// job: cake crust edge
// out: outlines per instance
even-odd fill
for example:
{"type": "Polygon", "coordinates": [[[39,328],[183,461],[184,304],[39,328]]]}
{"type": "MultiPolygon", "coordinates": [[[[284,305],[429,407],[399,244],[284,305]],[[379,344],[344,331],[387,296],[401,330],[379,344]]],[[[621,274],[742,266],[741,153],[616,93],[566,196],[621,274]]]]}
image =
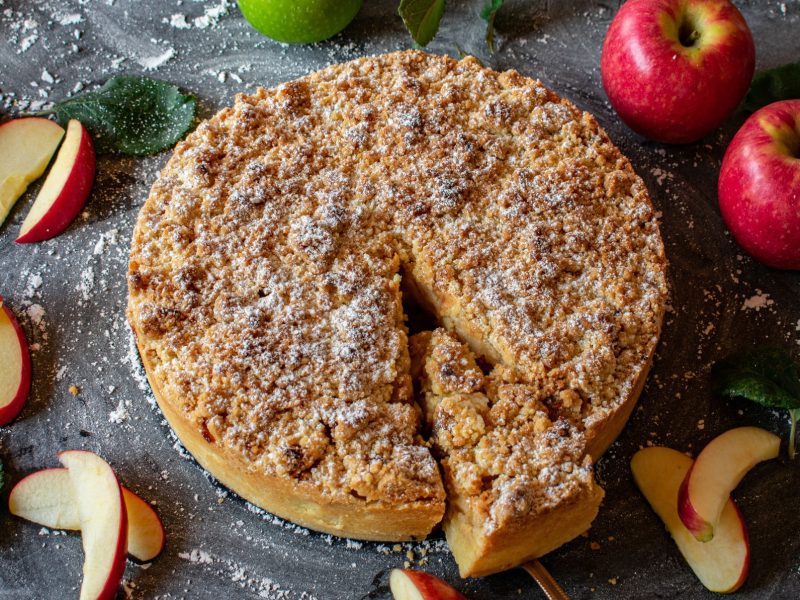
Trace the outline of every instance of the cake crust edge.
{"type": "Polygon", "coordinates": [[[443,520],[445,503],[440,499],[419,500],[391,506],[383,503],[344,498],[331,498],[320,493],[315,486],[255,471],[236,453],[222,446],[208,442],[193,423],[181,415],[175,407],[181,403],[171,398],[151,375],[155,367],[149,359],[147,350],[133,324],[131,324],[139,353],[155,398],[165,418],[177,437],[198,463],[221,483],[247,501],[283,519],[312,530],[341,537],[372,541],[413,541],[423,539],[443,520]]]}

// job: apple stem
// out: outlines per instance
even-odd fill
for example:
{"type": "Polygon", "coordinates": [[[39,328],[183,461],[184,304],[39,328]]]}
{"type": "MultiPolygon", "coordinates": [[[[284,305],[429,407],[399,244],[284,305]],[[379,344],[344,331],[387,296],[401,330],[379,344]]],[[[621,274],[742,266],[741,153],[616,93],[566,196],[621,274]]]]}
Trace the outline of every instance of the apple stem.
{"type": "Polygon", "coordinates": [[[692,22],[685,22],[680,25],[678,35],[680,43],[685,47],[689,48],[694,46],[701,35],[692,22]]]}
{"type": "Polygon", "coordinates": [[[797,422],[800,417],[800,408],[790,409],[789,411],[791,422],[788,451],[790,459],[794,459],[796,451],[796,428],[797,422]]]}

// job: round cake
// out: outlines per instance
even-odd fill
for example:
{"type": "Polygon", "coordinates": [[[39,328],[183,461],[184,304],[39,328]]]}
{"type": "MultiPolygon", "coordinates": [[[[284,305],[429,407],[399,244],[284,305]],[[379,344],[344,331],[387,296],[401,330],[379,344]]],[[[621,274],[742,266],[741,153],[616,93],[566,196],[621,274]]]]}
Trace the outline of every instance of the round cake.
{"type": "Polygon", "coordinates": [[[247,96],[203,123],[175,149],[140,212],[130,251],[128,316],[156,399],[177,435],[202,466],[239,495],[277,515],[316,530],[368,540],[418,540],[442,522],[463,574],[476,575],[501,570],[550,550],[588,528],[603,494],[593,479],[591,463],[620,433],[642,388],[660,332],[666,297],[665,259],[656,217],[644,184],[593,118],[533,80],[512,71],[497,73],[470,57],[460,61],[410,50],[356,60],[247,96]],[[405,319],[412,303],[426,312],[439,328],[411,336],[405,319]]]}

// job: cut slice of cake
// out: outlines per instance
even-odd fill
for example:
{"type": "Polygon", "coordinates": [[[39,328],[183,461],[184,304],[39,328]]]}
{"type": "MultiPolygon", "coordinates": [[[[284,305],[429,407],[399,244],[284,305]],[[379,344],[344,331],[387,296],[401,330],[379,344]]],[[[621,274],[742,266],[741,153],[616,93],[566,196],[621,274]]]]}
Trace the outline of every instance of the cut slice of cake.
{"type": "Polygon", "coordinates": [[[597,513],[604,492],[595,484],[580,420],[580,402],[566,404],[560,399],[559,411],[542,390],[531,384],[506,383],[497,377],[498,370],[485,377],[468,348],[451,333],[438,329],[415,335],[411,341],[413,371],[421,382],[421,402],[435,452],[443,469],[448,505],[443,527],[462,576],[480,576],[507,569],[548,552],[586,531],[597,513]]]}

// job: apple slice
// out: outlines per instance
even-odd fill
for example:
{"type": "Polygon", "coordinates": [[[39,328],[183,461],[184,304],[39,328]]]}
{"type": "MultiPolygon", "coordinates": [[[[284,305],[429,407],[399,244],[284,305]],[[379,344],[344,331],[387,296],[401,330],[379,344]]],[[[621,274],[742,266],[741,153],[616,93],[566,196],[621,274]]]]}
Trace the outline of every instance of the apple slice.
{"type": "Polygon", "coordinates": [[[59,459],[67,469],[78,510],[84,552],[83,579],[79,599],[84,600],[112,600],[116,596],[125,567],[127,543],[127,516],[121,488],[111,467],[100,457],[90,452],[76,450],[59,453],[59,459]]]}
{"type": "Polygon", "coordinates": [[[726,501],[732,491],[751,468],[758,463],[778,456],[780,445],[779,437],[763,429],[756,427],[742,427],[729,430],[712,440],[697,457],[680,488],[678,498],[679,514],[682,522],[699,541],[706,542],[714,537],[717,524],[726,501]]]}
{"type": "Polygon", "coordinates": [[[466,600],[463,595],[437,577],[425,572],[407,569],[393,569],[390,576],[390,587],[394,600],[466,600]]]}
{"type": "Polygon", "coordinates": [[[30,183],[39,178],[45,170],[64,135],[64,130],[56,123],[47,119],[38,117],[31,117],[12,120],[0,125],[0,154],[3,158],[0,162],[0,225],[4,222],[8,214],[18,199],[25,191],[30,183]]]}
{"type": "Polygon", "coordinates": [[[148,562],[156,558],[162,552],[165,542],[165,534],[163,524],[152,506],[137,495],[126,488],[122,487],[123,496],[128,516],[128,553],[141,562],[148,562]]]}
{"type": "MultiPolygon", "coordinates": [[[[73,494],[72,485],[67,468],[53,468],[34,472],[17,483],[12,490],[9,497],[9,511],[17,516],[52,529],[80,530],[81,526],[77,505],[73,494]]],[[[123,486],[122,491],[128,517],[128,553],[136,559],[143,562],[149,562],[159,555],[164,546],[165,538],[163,524],[155,511],[148,503],[123,486]]]]}
{"type": "Polygon", "coordinates": [[[49,468],[32,473],[21,480],[12,488],[8,501],[10,513],[37,524],[53,529],[80,530],[80,517],[72,489],[72,483],[66,468],[49,468]]]}
{"type": "Polygon", "coordinates": [[[747,530],[741,514],[729,496],[724,504],[715,536],[711,541],[704,543],[699,541],[688,531],[679,518],[677,501],[678,491],[687,473],[691,468],[694,461],[678,451],[661,447],[650,447],[637,452],[631,460],[631,467],[635,482],[655,512],[663,521],[685,559],[703,585],[710,591],[724,593],[733,592],[743,584],[748,574],[750,553],[747,530]]]}
{"type": "Polygon", "coordinates": [[[90,135],[84,126],[75,119],[69,121],[64,142],[46,179],[21,227],[17,243],[29,243],[49,239],[61,233],[74,219],[84,206],[92,187],[95,173],[95,155],[90,135]]]}
{"type": "Polygon", "coordinates": [[[23,331],[11,310],[5,304],[0,295],[0,426],[6,425],[16,417],[22,409],[28,396],[31,380],[31,370],[30,359],[27,342],[23,331]]]}

